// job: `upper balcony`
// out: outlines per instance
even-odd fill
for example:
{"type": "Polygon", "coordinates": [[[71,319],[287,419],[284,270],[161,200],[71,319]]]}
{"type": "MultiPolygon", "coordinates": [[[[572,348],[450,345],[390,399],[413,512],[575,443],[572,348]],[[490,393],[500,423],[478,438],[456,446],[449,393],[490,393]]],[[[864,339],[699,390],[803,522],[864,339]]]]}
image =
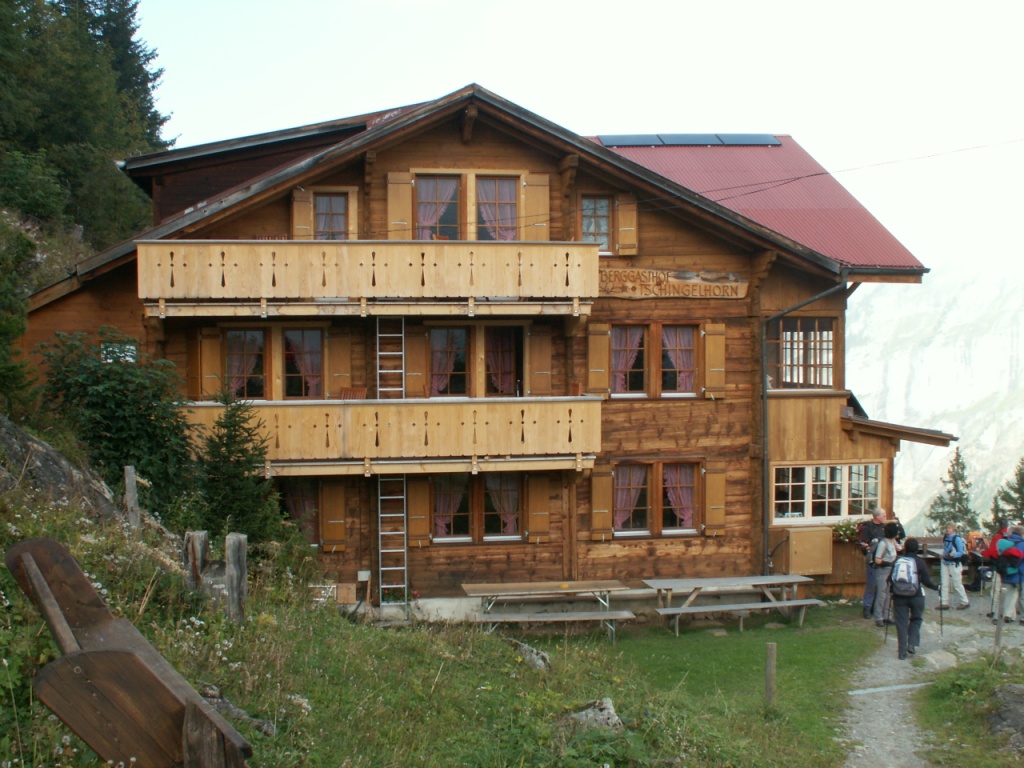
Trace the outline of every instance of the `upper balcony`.
{"type": "Polygon", "coordinates": [[[598,293],[598,252],[596,244],[553,242],[413,241],[206,241],[175,240],[138,242],[138,291],[150,316],[193,316],[230,314],[234,316],[323,315],[508,314],[587,314],[598,293]]]}
{"type": "MultiPolygon", "coordinates": [[[[595,396],[528,398],[441,398],[410,400],[338,401],[255,401],[251,403],[267,440],[267,458],[275,474],[363,474],[514,470],[589,469],[601,447],[601,399],[595,396]]],[[[189,404],[189,422],[209,429],[225,407],[217,402],[196,402],[189,404]]]]}

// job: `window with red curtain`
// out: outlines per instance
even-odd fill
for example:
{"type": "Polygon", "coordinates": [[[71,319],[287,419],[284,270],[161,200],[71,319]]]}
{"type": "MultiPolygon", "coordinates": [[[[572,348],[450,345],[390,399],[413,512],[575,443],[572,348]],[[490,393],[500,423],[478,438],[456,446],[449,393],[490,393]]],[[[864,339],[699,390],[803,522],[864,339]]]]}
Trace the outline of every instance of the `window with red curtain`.
{"type": "Polygon", "coordinates": [[[477,223],[477,239],[482,240],[513,241],[518,239],[518,178],[496,178],[482,177],[477,179],[476,187],[478,216],[477,223]]]}
{"type": "Polygon", "coordinates": [[[323,333],[321,329],[286,329],[284,333],[285,361],[284,370],[285,396],[289,398],[319,398],[323,396],[323,333]]]}

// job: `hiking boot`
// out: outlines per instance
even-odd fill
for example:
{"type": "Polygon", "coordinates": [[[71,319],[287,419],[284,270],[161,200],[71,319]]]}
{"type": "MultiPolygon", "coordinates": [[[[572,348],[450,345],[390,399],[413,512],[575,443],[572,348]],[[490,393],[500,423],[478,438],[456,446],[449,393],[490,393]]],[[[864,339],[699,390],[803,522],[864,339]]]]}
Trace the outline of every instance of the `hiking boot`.
{"type": "Polygon", "coordinates": [[[1014,620],[1010,617],[1004,617],[1003,621],[1007,624],[1012,624],[1014,620]]]}
{"type": "Polygon", "coordinates": [[[956,610],[965,610],[969,608],[970,607],[970,603],[969,602],[960,605],[956,607],[956,610]]]}
{"type": "Polygon", "coordinates": [[[937,610],[943,611],[945,610],[949,610],[951,606],[945,605],[941,605],[937,607],[937,610]]]}
{"type": "Polygon", "coordinates": [[[863,618],[870,619],[872,615],[872,606],[863,606],[863,618]]]}
{"type": "Polygon", "coordinates": [[[876,627],[884,627],[886,623],[882,620],[876,620],[875,623],[876,627]]]}
{"type": "Polygon", "coordinates": [[[900,652],[898,655],[898,659],[901,660],[906,660],[907,658],[907,652],[903,651],[905,652],[900,652]]]}
{"type": "Polygon", "coordinates": [[[909,646],[907,650],[908,654],[914,655],[916,652],[916,647],[914,646],[909,646]]]}

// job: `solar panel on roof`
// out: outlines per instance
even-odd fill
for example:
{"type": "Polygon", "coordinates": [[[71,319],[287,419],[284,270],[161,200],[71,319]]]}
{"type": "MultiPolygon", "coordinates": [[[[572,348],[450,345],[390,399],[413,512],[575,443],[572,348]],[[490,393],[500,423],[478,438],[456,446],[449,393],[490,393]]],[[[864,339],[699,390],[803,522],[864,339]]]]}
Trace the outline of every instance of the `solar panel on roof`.
{"type": "Polygon", "coordinates": [[[721,145],[722,143],[718,135],[714,134],[694,133],[696,134],[658,134],[665,145],[672,146],[692,146],[721,145]]]}
{"type": "Polygon", "coordinates": [[[774,146],[781,145],[781,142],[774,136],[770,134],[718,134],[723,144],[731,146],[774,146]]]}
{"type": "Polygon", "coordinates": [[[657,146],[663,144],[658,135],[652,134],[630,134],[628,135],[599,135],[598,138],[605,147],[626,147],[657,146]]]}

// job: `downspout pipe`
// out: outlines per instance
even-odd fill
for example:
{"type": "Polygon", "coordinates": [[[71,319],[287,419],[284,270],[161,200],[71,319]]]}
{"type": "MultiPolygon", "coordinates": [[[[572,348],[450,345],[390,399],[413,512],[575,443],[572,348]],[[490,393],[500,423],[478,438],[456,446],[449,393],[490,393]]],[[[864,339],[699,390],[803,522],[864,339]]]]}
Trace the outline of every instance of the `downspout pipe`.
{"type": "Polygon", "coordinates": [[[840,272],[837,284],[822,292],[797,304],[762,319],[761,324],[762,415],[762,497],[763,533],[762,540],[763,574],[768,575],[771,569],[771,557],[769,553],[769,531],[772,520],[772,507],[770,473],[768,401],[769,388],[767,362],[768,351],[767,334],[769,325],[784,316],[846,288],[848,280],[849,270],[844,268],[840,272]]]}

